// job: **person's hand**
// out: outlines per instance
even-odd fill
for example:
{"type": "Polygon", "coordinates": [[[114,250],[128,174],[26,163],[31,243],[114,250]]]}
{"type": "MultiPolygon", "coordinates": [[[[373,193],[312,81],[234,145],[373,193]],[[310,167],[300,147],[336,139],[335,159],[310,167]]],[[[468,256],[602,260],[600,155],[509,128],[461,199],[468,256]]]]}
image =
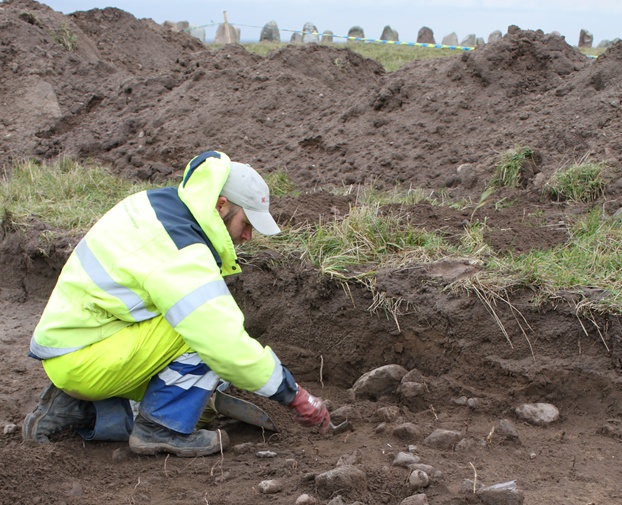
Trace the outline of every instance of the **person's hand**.
{"type": "Polygon", "coordinates": [[[310,427],[319,426],[319,430],[321,434],[325,434],[328,430],[330,425],[330,416],[322,400],[311,395],[304,389],[300,385],[295,398],[289,407],[295,414],[296,421],[303,426],[310,427]]]}

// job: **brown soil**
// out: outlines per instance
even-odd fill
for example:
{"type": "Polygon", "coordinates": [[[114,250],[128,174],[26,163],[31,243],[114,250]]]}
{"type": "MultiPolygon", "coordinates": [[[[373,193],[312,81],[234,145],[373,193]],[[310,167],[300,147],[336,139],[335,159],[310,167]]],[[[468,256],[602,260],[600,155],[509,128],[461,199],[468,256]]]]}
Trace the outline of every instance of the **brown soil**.
{"type": "MultiPolygon", "coordinates": [[[[225,418],[218,421],[229,433],[233,445],[252,442],[249,452],[227,450],[221,458],[134,457],[119,443],[84,443],[75,434],[62,434],[54,444],[36,446],[22,443],[19,427],[46,381],[41,365],[27,357],[29,339],[57,275],[77,239],[69,236],[43,247],[36,238],[45,227],[38,223],[30,233],[2,230],[0,265],[0,338],[4,351],[0,357],[0,422],[6,429],[0,440],[0,503],[293,504],[301,494],[310,494],[320,503],[398,504],[413,492],[407,486],[408,470],[391,464],[395,455],[413,445],[422,461],[441,471],[425,491],[431,504],[476,503],[478,499],[462,489],[465,478],[488,485],[515,480],[527,504],[622,504],[620,451],[622,436],[622,329],[618,317],[598,316],[592,321],[579,321],[572,308],[573,295],[560,293],[559,304],[535,308],[529,292],[510,293],[511,306],[501,303],[493,308],[508,333],[509,342],[482,301],[444,288],[477,268],[459,260],[380,271],[376,286],[380,294],[402,301],[402,315],[373,313],[371,292],[353,284],[348,291],[297,259],[277,257],[274,252],[248,258],[244,274],[230,281],[230,288],[246,314],[248,333],[273,347],[303,385],[331,402],[333,410],[347,405],[355,431],[331,437],[297,427],[286,409],[252,398],[272,415],[281,429],[276,435],[225,418]],[[348,390],[362,374],[388,363],[419,370],[428,392],[412,401],[394,392],[371,400],[352,399],[348,390]],[[355,453],[367,485],[333,492],[315,484],[314,475],[333,469],[341,457],[355,453]],[[560,408],[560,419],[546,428],[520,423],[513,409],[524,402],[550,402],[560,408]],[[461,431],[466,441],[453,450],[431,449],[422,442],[436,427],[461,431]],[[491,431],[502,418],[514,423],[520,439],[511,441],[491,431]],[[272,495],[259,493],[260,481],[281,479],[284,490],[272,495]],[[409,421],[418,428],[409,440],[394,435],[392,428],[409,421]],[[381,430],[380,408],[397,405],[400,413],[381,430]],[[453,401],[461,396],[478,399],[471,408],[453,401]],[[276,458],[262,459],[255,455],[264,448],[276,452],[276,458]]],[[[316,45],[290,46],[261,58],[234,44],[214,51],[194,39],[112,8],[64,16],[35,1],[13,0],[0,6],[1,117],[0,162],[7,173],[14,162],[30,157],[53,161],[59,155],[102,161],[123,177],[158,180],[177,176],[190,158],[207,149],[219,149],[264,171],[285,169],[303,193],[298,197],[275,198],[273,206],[282,225],[343,217],[356,203],[355,197],[337,197],[326,191],[329,187],[373,184],[378,188],[419,187],[448,200],[472,199],[475,207],[504,150],[528,145],[538,152],[525,174],[525,187],[507,192],[505,209],[485,204],[474,212],[487,225],[486,242],[498,252],[538,250],[565,242],[566,228],[587,206],[551,202],[542,197],[541,186],[558,168],[582,159],[607,162],[608,192],[597,204],[610,214],[622,205],[622,44],[617,44],[596,60],[589,60],[556,36],[511,27],[502,41],[451,58],[414,62],[393,73],[349,50],[316,45]],[[64,31],[77,35],[77,49],[68,51],[52,35],[64,31]]],[[[450,240],[461,233],[472,212],[423,203],[398,209],[413,227],[441,232],[450,240]]],[[[584,297],[599,296],[598,290],[585,289],[584,297]]]]}

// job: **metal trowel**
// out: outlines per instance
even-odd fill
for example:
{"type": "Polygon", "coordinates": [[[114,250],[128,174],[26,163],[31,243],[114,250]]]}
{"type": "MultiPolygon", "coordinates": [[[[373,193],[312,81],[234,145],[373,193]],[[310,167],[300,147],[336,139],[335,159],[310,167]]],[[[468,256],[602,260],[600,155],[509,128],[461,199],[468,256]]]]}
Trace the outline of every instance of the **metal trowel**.
{"type": "Polygon", "coordinates": [[[275,432],[279,431],[276,425],[267,413],[259,407],[248,401],[234,397],[224,392],[230,385],[228,382],[221,382],[216,389],[214,396],[214,403],[216,411],[224,416],[275,432]]]}

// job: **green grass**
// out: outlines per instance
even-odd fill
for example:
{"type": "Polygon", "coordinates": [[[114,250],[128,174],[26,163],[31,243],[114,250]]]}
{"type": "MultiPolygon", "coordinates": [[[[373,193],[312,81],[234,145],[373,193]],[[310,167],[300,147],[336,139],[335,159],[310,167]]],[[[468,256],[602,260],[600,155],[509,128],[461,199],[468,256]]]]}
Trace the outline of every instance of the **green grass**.
{"type": "Polygon", "coordinates": [[[525,180],[523,174],[529,164],[533,162],[534,152],[530,147],[516,147],[501,154],[500,162],[496,169],[493,177],[489,184],[492,187],[503,187],[518,188],[524,185],[525,180]]]}
{"type": "Polygon", "coordinates": [[[591,202],[596,200],[604,194],[606,184],[604,176],[605,165],[602,163],[582,163],[558,170],[549,180],[545,187],[545,194],[555,201],[591,202]]]}
{"type": "MultiPolygon", "coordinates": [[[[447,203],[419,190],[396,190],[384,192],[368,188],[359,191],[356,202],[346,216],[327,219],[317,224],[294,227],[283,226],[285,232],[274,237],[259,236],[242,249],[246,252],[267,248],[279,252],[284,261],[301,261],[315,266],[321,274],[329,276],[347,286],[352,283],[362,284],[374,293],[374,310],[382,308],[394,316],[403,308],[402,301],[392,299],[375,290],[375,277],[380,268],[406,268],[452,258],[460,258],[482,267],[478,274],[446,287],[475,293],[491,310],[498,301],[509,303],[511,291],[525,289],[532,291],[534,305],[558,300],[564,292],[576,293],[576,314],[591,318],[597,313],[622,314],[622,225],[619,220],[606,218],[599,210],[593,210],[578,218],[571,227],[569,240],[563,246],[520,254],[496,254],[485,242],[486,221],[472,219],[458,241],[447,242],[441,230],[425,229],[410,221],[407,213],[401,212],[401,204],[410,205],[425,201],[432,205],[447,205],[447,203]],[[585,287],[600,294],[596,297],[586,294],[585,287]]],[[[82,234],[113,205],[129,194],[156,186],[147,183],[137,184],[116,177],[104,168],[91,164],[82,165],[66,159],[52,165],[43,165],[30,161],[19,164],[0,180],[1,225],[4,231],[25,229],[39,222],[47,224],[47,231],[41,233],[40,240],[51,240],[50,234],[82,234]]],[[[266,177],[272,193],[297,195],[297,189],[285,171],[278,170],[266,177]]]]}
{"type": "Polygon", "coordinates": [[[92,164],[83,165],[69,159],[64,159],[56,163],[42,165],[34,161],[26,161],[15,166],[10,175],[5,174],[0,181],[0,198],[2,213],[2,227],[14,229],[26,226],[33,219],[39,220],[52,227],[76,233],[82,233],[92,226],[99,217],[125,196],[154,186],[150,184],[138,184],[118,178],[100,166],[92,164]]]}

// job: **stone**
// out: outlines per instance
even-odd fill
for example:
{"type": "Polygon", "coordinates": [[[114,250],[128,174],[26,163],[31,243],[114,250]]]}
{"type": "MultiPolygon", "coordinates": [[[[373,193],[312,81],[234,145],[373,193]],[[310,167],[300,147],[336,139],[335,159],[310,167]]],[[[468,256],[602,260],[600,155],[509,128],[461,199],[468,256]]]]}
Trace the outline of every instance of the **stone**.
{"type": "Polygon", "coordinates": [[[395,406],[389,406],[387,407],[383,407],[375,411],[373,416],[373,420],[377,421],[386,422],[392,422],[396,420],[400,416],[400,412],[399,407],[395,406]]]}
{"type": "Polygon", "coordinates": [[[293,32],[290,39],[290,43],[295,44],[301,44],[302,42],[302,34],[299,32],[293,32]]]}
{"type": "Polygon", "coordinates": [[[524,502],[524,495],[516,487],[516,482],[514,481],[498,484],[491,486],[482,488],[476,492],[478,497],[485,505],[522,505],[524,502]]]}
{"type": "Polygon", "coordinates": [[[336,466],[352,466],[357,464],[362,461],[362,454],[357,448],[353,453],[342,455],[337,462],[336,466]]]}
{"type": "Polygon", "coordinates": [[[337,495],[337,496],[328,502],[327,505],[347,505],[344,499],[339,495],[337,495]]]}
{"type": "Polygon", "coordinates": [[[272,451],[259,451],[256,453],[256,457],[259,458],[275,458],[277,455],[277,453],[272,451]]]}
{"type": "Polygon", "coordinates": [[[428,505],[429,503],[427,499],[427,495],[422,493],[412,495],[408,497],[401,501],[399,505],[428,505]]]}
{"type": "Polygon", "coordinates": [[[390,25],[386,25],[384,28],[380,37],[380,40],[393,41],[399,41],[399,35],[397,31],[393,29],[392,29],[390,25]]]}
{"type": "Polygon", "coordinates": [[[545,403],[536,403],[532,404],[524,404],[516,408],[515,411],[516,415],[522,420],[531,424],[538,426],[545,426],[555,421],[559,418],[559,410],[554,405],[545,403]]]}
{"type": "Polygon", "coordinates": [[[263,26],[262,30],[261,30],[259,42],[275,42],[279,43],[281,41],[280,36],[280,31],[277,24],[275,20],[271,20],[263,26]]]}
{"type": "Polygon", "coordinates": [[[475,47],[477,42],[477,38],[475,34],[470,34],[464,38],[460,44],[460,46],[465,47],[475,47]]]}
{"type": "Polygon", "coordinates": [[[354,40],[350,40],[350,38],[361,38],[361,39],[365,38],[364,29],[359,26],[352,26],[348,32],[348,42],[362,42],[360,41],[354,40]]]}
{"type": "Polygon", "coordinates": [[[459,45],[458,44],[458,38],[456,33],[454,32],[453,32],[443,37],[442,41],[442,45],[455,46],[459,45]]]}
{"type": "Polygon", "coordinates": [[[579,37],[579,41],[578,46],[580,48],[592,48],[593,40],[593,35],[588,31],[584,29],[581,29],[579,37]]]}
{"type": "Polygon", "coordinates": [[[488,43],[493,43],[498,41],[502,39],[503,35],[501,31],[500,30],[496,30],[492,32],[491,32],[488,38],[488,43]]]}
{"type": "Polygon", "coordinates": [[[215,39],[215,44],[223,44],[240,43],[240,37],[239,33],[234,26],[228,23],[221,23],[217,28],[215,39]]]}
{"type": "Polygon", "coordinates": [[[412,441],[417,438],[421,436],[421,429],[416,425],[412,423],[404,423],[399,425],[394,428],[392,434],[398,438],[408,441],[412,441]]]}
{"type": "Polygon", "coordinates": [[[420,30],[419,30],[417,38],[417,43],[435,44],[435,41],[433,31],[428,27],[423,26],[420,30]]]}
{"type": "Polygon", "coordinates": [[[333,43],[333,39],[334,35],[332,31],[328,30],[326,30],[322,33],[321,42],[322,44],[327,43],[325,44],[333,43]]]}
{"type": "Polygon", "coordinates": [[[420,457],[412,454],[403,452],[399,452],[395,457],[392,464],[395,466],[407,468],[411,465],[416,464],[420,462],[420,457]]]}
{"type": "Polygon", "coordinates": [[[295,502],[295,505],[315,505],[317,504],[317,500],[313,497],[307,494],[303,494],[298,497],[295,502]]]}
{"type": "Polygon", "coordinates": [[[334,410],[330,411],[331,419],[334,424],[339,424],[344,421],[349,420],[355,419],[359,419],[360,415],[357,409],[349,405],[345,405],[334,410]]]}
{"type": "Polygon", "coordinates": [[[364,492],[367,487],[366,475],[362,470],[355,466],[345,465],[320,474],[315,477],[315,484],[318,492],[322,497],[327,498],[334,495],[335,492],[347,493],[359,491],[364,492]]]}
{"type": "Polygon", "coordinates": [[[390,394],[395,392],[402,379],[407,372],[405,368],[400,365],[394,364],[390,364],[375,369],[363,375],[356,381],[350,390],[355,399],[368,399],[375,400],[384,395],[390,394]]]}
{"type": "Polygon", "coordinates": [[[513,423],[506,419],[502,419],[496,425],[494,434],[495,434],[506,439],[515,441],[519,439],[518,431],[516,429],[513,423]]]}
{"type": "Polygon", "coordinates": [[[275,494],[281,492],[283,489],[283,485],[280,481],[276,480],[266,480],[259,483],[258,486],[260,493],[265,494],[275,494]]]}
{"type": "Polygon", "coordinates": [[[319,35],[317,27],[311,22],[306,22],[303,27],[302,42],[305,43],[319,43],[319,35]]]}
{"type": "Polygon", "coordinates": [[[408,484],[411,489],[416,490],[427,487],[429,486],[430,482],[428,475],[424,471],[420,470],[413,470],[410,474],[408,480],[408,484]]]}
{"type": "Polygon", "coordinates": [[[427,446],[439,449],[452,450],[463,438],[462,434],[456,431],[440,429],[436,429],[422,442],[427,446]]]}

